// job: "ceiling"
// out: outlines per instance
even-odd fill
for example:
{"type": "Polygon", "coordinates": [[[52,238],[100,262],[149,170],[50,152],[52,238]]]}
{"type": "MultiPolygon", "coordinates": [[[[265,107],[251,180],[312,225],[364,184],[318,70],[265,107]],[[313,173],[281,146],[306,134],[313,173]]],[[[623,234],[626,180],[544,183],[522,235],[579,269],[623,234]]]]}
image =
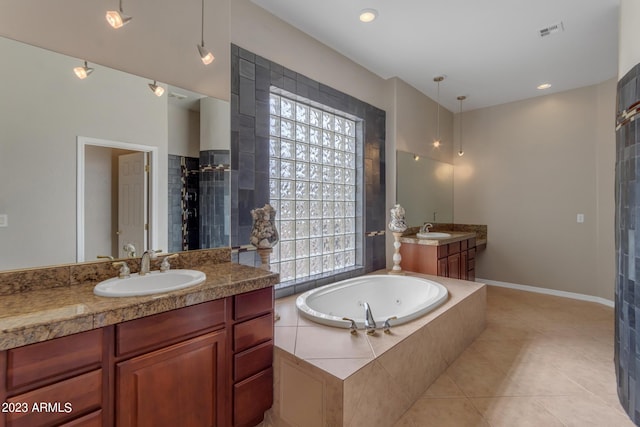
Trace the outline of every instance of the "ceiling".
{"type": "Polygon", "coordinates": [[[599,83],[617,76],[619,0],[333,0],[311,1],[289,0],[251,0],[256,4],[385,79],[398,77],[435,100],[438,87],[432,78],[441,75],[447,76],[440,86],[440,102],[449,110],[457,112],[460,106],[457,96],[466,94],[463,111],[500,104],[599,83]],[[366,25],[358,20],[360,11],[366,8],[378,10],[378,19],[366,25]],[[538,30],[561,22],[565,30],[541,38],[538,30]],[[551,88],[542,91],[535,88],[542,83],[551,83],[551,88]]]}

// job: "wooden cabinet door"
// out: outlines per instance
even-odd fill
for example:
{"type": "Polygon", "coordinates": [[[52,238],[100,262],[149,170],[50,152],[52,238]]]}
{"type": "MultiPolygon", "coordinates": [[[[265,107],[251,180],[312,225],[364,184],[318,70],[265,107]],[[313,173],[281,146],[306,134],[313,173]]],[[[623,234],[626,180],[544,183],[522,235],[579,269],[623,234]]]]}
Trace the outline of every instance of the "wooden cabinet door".
{"type": "Polygon", "coordinates": [[[146,427],[169,426],[194,427],[224,426],[227,422],[224,407],[226,382],[225,331],[217,331],[127,360],[116,365],[116,426],[121,427],[146,427]]]}
{"type": "Polygon", "coordinates": [[[467,252],[466,250],[461,252],[459,276],[460,279],[468,280],[468,250],[467,252]]]}
{"type": "Polygon", "coordinates": [[[448,277],[448,259],[449,258],[445,257],[437,260],[437,275],[443,277],[448,277]]]}
{"type": "Polygon", "coordinates": [[[447,256],[448,273],[447,277],[459,279],[460,277],[460,273],[461,259],[460,253],[455,254],[447,256]]]}

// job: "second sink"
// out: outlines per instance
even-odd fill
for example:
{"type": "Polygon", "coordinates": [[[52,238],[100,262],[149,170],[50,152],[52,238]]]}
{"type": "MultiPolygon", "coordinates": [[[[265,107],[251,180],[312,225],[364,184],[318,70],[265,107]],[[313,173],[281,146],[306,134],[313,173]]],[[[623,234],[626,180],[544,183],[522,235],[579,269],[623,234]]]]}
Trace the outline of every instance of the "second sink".
{"type": "Polygon", "coordinates": [[[163,272],[157,271],[153,271],[142,276],[136,273],[126,278],[114,278],[103,281],[94,287],[94,294],[107,297],[123,297],[147,295],[172,291],[181,289],[200,284],[206,279],[205,273],[196,270],[178,269],[163,272]]]}
{"type": "Polygon", "coordinates": [[[448,233],[436,232],[427,232],[425,233],[418,233],[415,235],[419,238],[424,239],[440,239],[453,237],[448,233]]]}

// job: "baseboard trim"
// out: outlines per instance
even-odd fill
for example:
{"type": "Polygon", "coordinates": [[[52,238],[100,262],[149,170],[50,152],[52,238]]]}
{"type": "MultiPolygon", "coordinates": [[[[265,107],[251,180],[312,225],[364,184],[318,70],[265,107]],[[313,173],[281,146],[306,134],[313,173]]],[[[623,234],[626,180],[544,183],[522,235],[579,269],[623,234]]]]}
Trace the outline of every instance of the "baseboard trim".
{"type": "Polygon", "coordinates": [[[579,300],[598,303],[610,307],[614,307],[614,301],[599,297],[588,295],[564,291],[557,290],[526,285],[517,284],[486,279],[476,278],[476,282],[484,283],[490,285],[520,290],[557,296],[579,300]]]}

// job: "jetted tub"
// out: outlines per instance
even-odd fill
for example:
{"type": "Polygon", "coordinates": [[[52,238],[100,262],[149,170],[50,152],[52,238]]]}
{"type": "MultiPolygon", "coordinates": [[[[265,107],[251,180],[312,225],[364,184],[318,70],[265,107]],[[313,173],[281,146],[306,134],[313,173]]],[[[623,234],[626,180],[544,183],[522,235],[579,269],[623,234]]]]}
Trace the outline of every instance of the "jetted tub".
{"type": "Polygon", "coordinates": [[[417,318],[436,308],[447,300],[448,292],[444,286],[434,281],[417,277],[388,275],[366,275],[341,281],[308,291],[297,297],[296,304],[299,311],[303,316],[315,322],[331,326],[350,328],[350,322],[343,320],[344,317],[352,319],[356,322],[359,328],[364,327],[365,311],[363,303],[367,302],[378,327],[383,327],[384,321],[396,315],[397,319],[390,321],[391,325],[398,325],[417,318]]]}

